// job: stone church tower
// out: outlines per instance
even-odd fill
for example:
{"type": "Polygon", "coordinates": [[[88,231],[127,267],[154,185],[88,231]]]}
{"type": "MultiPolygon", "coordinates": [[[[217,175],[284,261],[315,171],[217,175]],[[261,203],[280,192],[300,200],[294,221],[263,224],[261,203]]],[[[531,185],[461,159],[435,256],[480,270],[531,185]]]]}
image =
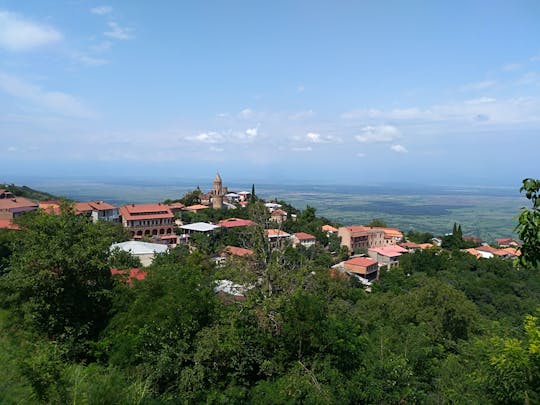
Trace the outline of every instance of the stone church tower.
{"type": "Polygon", "coordinates": [[[214,209],[222,209],[223,207],[224,189],[223,190],[222,180],[219,174],[220,173],[217,173],[213,183],[213,188],[211,193],[212,195],[212,205],[214,209]]]}

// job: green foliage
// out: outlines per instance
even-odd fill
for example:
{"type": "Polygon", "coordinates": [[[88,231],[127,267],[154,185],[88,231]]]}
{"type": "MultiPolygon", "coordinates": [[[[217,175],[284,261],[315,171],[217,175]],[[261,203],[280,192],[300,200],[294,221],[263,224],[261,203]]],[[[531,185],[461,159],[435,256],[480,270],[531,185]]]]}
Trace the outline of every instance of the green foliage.
{"type": "Polygon", "coordinates": [[[380,227],[384,228],[388,226],[387,223],[380,219],[374,219],[370,221],[366,226],[371,227],[380,227]]]}
{"type": "Polygon", "coordinates": [[[409,230],[407,234],[406,235],[406,239],[412,242],[417,243],[431,243],[433,237],[435,236],[431,233],[427,232],[421,232],[417,231],[409,230]]]}
{"type": "Polygon", "coordinates": [[[2,303],[5,307],[13,309],[31,328],[48,336],[65,342],[70,341],[76,346],[83,343],[85,339],[95,337],[107,322],[109,306],[108,292],[112,286],[108,264],[109,246],[116,235],[108,225],[94,224],[84,217],[65,212],[58,216],[50,215],[37,211],[21,217],[19,224],[23,229],[14,236],[13,250],[8,271],[0,279],[0,287],[2,294],[2,303]]]}
{"type": "Polygon", "coordinates": [[[137,268],[142,266],[140,259],[129,252],[123,250],[116,248],[111,251],[109,259],[109,267],[119,269],[124,269],[137,268]]]}
{"type": "Polygon", "coordinates": [[[523,180],[523,184],[519,192],[525,191],[526,198],[530,200],[532,207],[528,209],[524,207],[521,208],[521,213],[518,218],[519,222],[516,228],[518,234],[523,243],[521,250],[521,255],[519,259],[519,263],[524,266],[537,267],[540,263],[540,180],[528,178],[523,180]]]}

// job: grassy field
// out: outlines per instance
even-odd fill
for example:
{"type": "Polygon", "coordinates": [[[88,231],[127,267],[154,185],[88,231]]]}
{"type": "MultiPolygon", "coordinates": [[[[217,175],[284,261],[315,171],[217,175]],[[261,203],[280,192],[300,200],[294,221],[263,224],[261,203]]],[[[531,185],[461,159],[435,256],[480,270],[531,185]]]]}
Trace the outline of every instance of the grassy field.
{"type": "MultiPolygon", "coordinates": [[[[376,218],[405,231],[410,229],[441,234],[451,231],[454,222],[461,223],[465,235],[477,236],[487,241],[502,237],[511,236],[516,223],[515,217],[519,212],[520,207],[526,205],[527,201],[519,195],[517,188],[462,187],[458,188],[438,186],[427,187],[415,186],[338,186],[280,185],[264,184],[257,186],[257,194],[267,199],[275,198],[286,201],[301,209],[309,205],[316,208],[318,214],[346,225],[353,224],[364,224],[376,218]]],[[[123,204],[162,201],[167,198],[178,198],[195,188],[198,184],[162,185],[90,182],[42,181],[28,185],[38,189],[77,200],[104,200],[119,205],[123,204]]],[[[228,184],[231,190],[251,189],[251,184],[228,184]]],[[[202,191],[210,190],[211,184],[200,184],[202,191]]]]}

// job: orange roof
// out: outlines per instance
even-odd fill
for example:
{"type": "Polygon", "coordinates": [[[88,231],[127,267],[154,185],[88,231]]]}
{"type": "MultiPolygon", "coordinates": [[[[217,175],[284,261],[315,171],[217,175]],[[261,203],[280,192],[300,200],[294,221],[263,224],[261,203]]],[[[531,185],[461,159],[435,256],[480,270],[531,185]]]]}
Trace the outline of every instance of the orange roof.
{"type": "Polygon", "coordinates": [[[196,211],[209,208],[210,207],[200,204],[196,204],[191,206],[185,207],[184,206],[183,210],[190,211],[196,211]]]}
{"type": "Polygon", "coordinates": [[[499,249],[500,250],[508,253],[509,255],[514,256],[519,256],[521,255],[521,251],[520,250],[515,248],[509,248],[511,247],[507,248],[499,249]]]}
{"type": "Polygon", "coordinates": [[[169,204],[169,207],[172,209],[182,209],[186,206],[185,205],[179,202],[177,202],[169,204]]]}
{"type": "Polygon", "coordinates": [[[12,221],[8,219],[0,219],[0,229],[18,230],[20,229],[18,225],[12,223],[12,221]]]}
{"type": "Polygon", "coordinates": [[[56,215],[60,215],[61,211],[60,209],[60,205],[58,201],[44,201],[39,203],[39,208],[46,212],[46,213],[56,215]]]}
{"type": "Polygon", "coordinates": [[[128,270],[121,270],[112,268],[110,271],[111,271],[111,275],[116,275],[127,276],[127,284],[132,285],[134,279],[140,280],[144,280],[146,277],[147,273],[137,268],[133,268],[129,270],[129,274],[128,275],[128,270]]]}
{"type": "Polygon", "coordinates": [[[349,271],[355,272],[354,267],[352,269],[348,266],[353,266],[365,268],[377,264],[377,261],[373,259],[364,257],[357,257],[348,260],[344,262],[344,266],[346,266],[346,269],[349,271]]]}
{"type": "Polygon", "coordinates": [[[338,229],[330,225],[324,225],[321,227],[322,231],[329,232],[338,232],[338,229]]]}
{"type": "Polygon", "coordinates": [[[430,243],[424,243],[417,245],[422,249],[429,249],[434,247],[434,245],[430,243]]]}
{"type": "Polygon", "coordinates": [[[247,256],[251,256],[254,254],[253,250],[232,246],[227,246],[223,251],[222,253],[229,254],[236,256],[242,257],[247,256]]]}
{"type": "Polygon", "coordinates": [[[174,216],[167,205],[159,203],[157,204],[133,204],[121,207],[119,210],[124,220],[132,220],[157,219],[174,218],[174,216]]]}
{"type": "Polygon", "coordinates": [[[270,214],[273,216],[286,216],[287,214],[287,212],[281,209],[277,209],[275,210],[270,214]]]}
{"type": "Polygon", "coordinates": [[[38,204],[26,198],[22,197],[14,197],[12,198],[4,198],[0,199],[0,210],[10,211],[22,208],[38,208],[39,206],[38,204]]]}
{"type": "Polygon", "coordinates": [[[355,226],[348,226],[343,228],[347,229],[351,234],[351,236],[360,236],[367,235],[370,233],[376,232],[380,232],[380,230],[375,230],[369,227],[363,226],[353,225],[355,226]]]}
{"type": "Polygon", "coordinates": [[[278,229],[268,229],[264,231],[268,237],[288,237],[291,235],[286,232],[282,230],[278,229]]]}
{"type": "Polygon", "coordinates": [[[245,219],[234,218],[230,218],[220,221],[219,221],[218,225],[219,225],[226,228],[238,227],[242,227],[256,225],[253,221],[245,219]]]}
{"type": "Polygon", "coordinates": [[[478,251],[477,249],[473,248],[468,248],[470,249],[465,249],[466,252],[474,256],[478,259],[482,257],[482,256],[478,251]]]}
{"type": "Polygon", "coordinates": [[[74,207],[76,214],[79,214],[91,211],[102,211],[115,209],[116,207],[112,206],[112,205],[102,201],[91,201],[87,202],[75,202],[74,207]]]}
{"type": "Polygon", "coordinates": [[[294,235],[297,239],[301,241],[304,240],[313,240],[317,239],[312,235],[307,233],[301,232],[297,232],[299,233],[294,233],[294,235]]]}

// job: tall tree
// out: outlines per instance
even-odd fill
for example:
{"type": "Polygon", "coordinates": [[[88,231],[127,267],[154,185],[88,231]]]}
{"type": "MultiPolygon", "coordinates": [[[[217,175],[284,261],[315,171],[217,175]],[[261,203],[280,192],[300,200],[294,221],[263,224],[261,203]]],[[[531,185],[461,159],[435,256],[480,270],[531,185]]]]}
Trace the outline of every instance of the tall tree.
{"type": "Polygon", "coordinates": [[[519,223],[516,228],[518,234],[523,243],[521,250],[521,255],[519,259],[519,263],[525,266],[537,267],[540,263],[540,180],[536,179],[528,178],[523,180],[523,184],[519,192],[525,191],[526,198],[530,200],[532,207],[530,208],[522,207],[519,217],[519,223]]]}

